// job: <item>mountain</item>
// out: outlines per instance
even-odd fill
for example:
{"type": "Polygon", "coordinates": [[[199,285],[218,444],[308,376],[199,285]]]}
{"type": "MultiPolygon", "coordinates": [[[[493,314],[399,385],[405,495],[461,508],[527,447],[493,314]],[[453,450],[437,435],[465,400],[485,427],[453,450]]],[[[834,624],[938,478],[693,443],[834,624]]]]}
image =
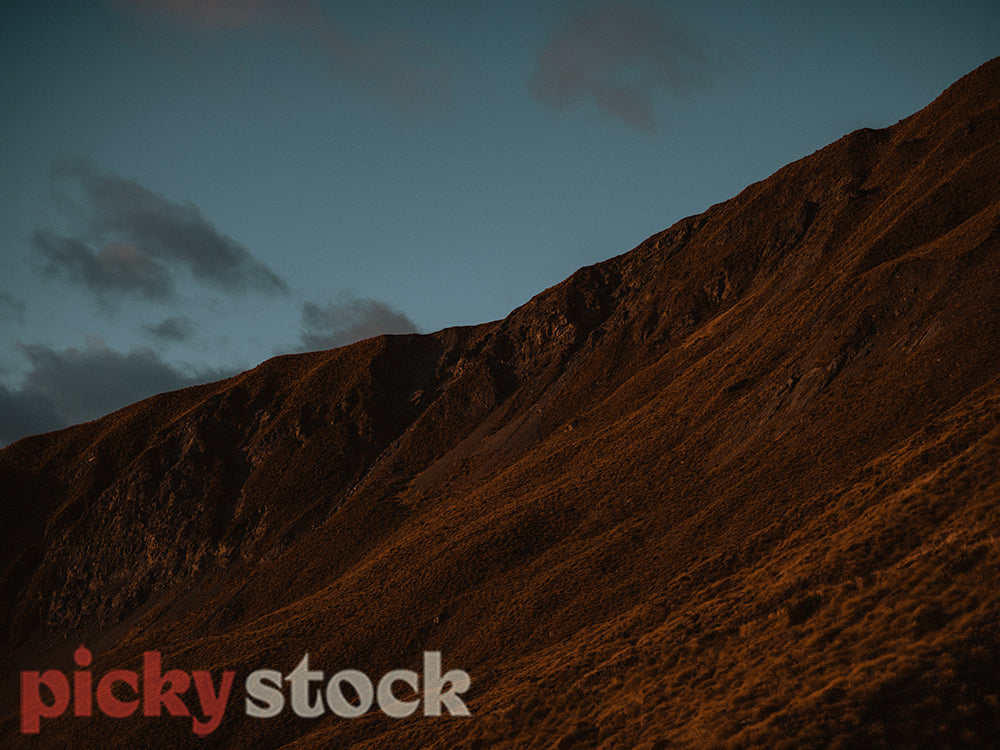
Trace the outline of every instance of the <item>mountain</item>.
{"type": "Polygon", "coordinates": [[[4,664],[2,736],[7,747],[347,748],[990,747],[1000,726],[1000,64],[998,57],[957,82],[927,107],[887,129],[861,129],[609,260],[580,270],[500,321],[430,334],[379,337],[335,350],[279,357],[228,380],[156,396],[90,423],[20,441],[0,451],[0,634],[4,664]],[[73,652],[83,643],[93,654],[93,688],[112,669],[149,673],[145,653],[161,653],[163,669],[235,673],[235,684],[219,728],[199,738],[189,717],[81,717],[75,701],[57,718],[41,718],[39,735],[20,734],[19,674],[48,669],[83,674],[73,652]],[[375,707],[361,718],[244,715],[244,680],[259,668],[290,674],[308,653],[312,670],[357,669],[374,680],[393,669],[425,670],[423,653],[438,651],[445,669],[467,671],[472,683],[462,697],[472,715],[389,717],[375,707]]]}

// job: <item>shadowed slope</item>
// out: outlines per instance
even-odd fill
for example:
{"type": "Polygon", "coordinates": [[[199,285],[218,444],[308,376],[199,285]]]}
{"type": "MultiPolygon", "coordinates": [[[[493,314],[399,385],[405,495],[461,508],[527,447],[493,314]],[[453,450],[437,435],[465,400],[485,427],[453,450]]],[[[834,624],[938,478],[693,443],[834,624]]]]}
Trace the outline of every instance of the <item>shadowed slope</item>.
{"type": "MultiPolygon", "coordinates": [[[[954,85],[926,109],[886,130],[859,130],[622,255],[578,272],[496,323],[420,336],[381,337],[327,352],[277,358],[231,380],[156,397],[89,424],[19,442],[0,453],[0,484],[4,485],[3,630],[10,669],[71,666],[69,653],[82,640],[96,652],[96,672],[138,662],[142,651],[155,648],[180,669],[291,670],[307,650],[314,669],[356,668],[376,677],[394,667],[419,668],[421,651],[433,649],[472,675],[471,719],[387,717],[251,720],[243,716],[241,682],[221,727],[204,741],[191,735],[189,720],[51,720],[42,726],[46,742],[131,748],[153,733],[162,747],[630,747],[987,746],[1000,724],[996,671],[1000,663],[1000,517],[1000,61],[993,60],[954,85]]],[[[17,747],[15,710],[3,726],[17,747]]]]}

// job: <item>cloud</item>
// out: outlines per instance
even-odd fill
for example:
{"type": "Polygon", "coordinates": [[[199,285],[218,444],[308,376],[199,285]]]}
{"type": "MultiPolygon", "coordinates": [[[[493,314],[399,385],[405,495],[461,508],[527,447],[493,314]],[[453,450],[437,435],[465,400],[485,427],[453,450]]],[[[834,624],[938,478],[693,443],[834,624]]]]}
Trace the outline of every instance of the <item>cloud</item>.
{"type": "Polygon", "coordinates": [[[332,73],[380,95],[391,104],[408,109],[428,109],[445,104],[450,97],[451,77],[450,67],[444,56],[414,33],[372,29],[362,38],[354,35],[331,15],[330,10],[315,0],[111,0],[113,5],[154,17],[158,17],[193,32],[267,32],[288,35],[308,53],[318,50],[332,65],[332,73]]]}
{"type": "Polygon", "coordinates": [[[110,244],[102,250],[96,251],[79,239],[58,237],[45,230],[36,230],[31,239],[31,246],[46,261],[42,272],[48,276],[60,276],[79,283],[100,296],[108,292],[133,293],[150,299],[164,300],[173,294],[173,281],[167,268],[134,246],[117,243],[110,244]]]}
{"type": "Polygon", "coordinates": [[[334,348],[382,334],[399,334],[416,332],[418,328],[409,317],[378,300],[350,298],[332,302],[322,307],[313,303],[305,303],[302,308],[303,330],[300,343],[305,350],[314,350],[334,348]]]}
{"type": "Polygon", "coordinates": [[[62,351],[39,345],[21,345],[32,367],[19,389],[13,390],[0,386],[0,446],[26,435],[49,431],[93,419],[155,394],[227,377],[235,373],[228,371],[207,370],[186,375],[165,362],[152,349],[140,348],[122,354],[98,342],[92,340],[85,349],[70,348],[62,351]]]}
{"type": "Polygon", "coordinates": [[[566,110],[590,99],[602,110],[643,131],[654,132],[656,128],[655,101],[660,94],[680,95],[705,87],[726,67],[715,43],[667,9],[646,2],[623,0],[610,0],[570,16],[539,55],[530,88],[540,102],[566,110]]]}
{"type": "Polygon", "coordinates": [[[22,437],[52,431],[67,426],[69,423],[55,411],[51,403],[41,396],[21,391],[11,391],[0,384],[0,448],[22,437]]]}
{"type": "Polygon", "coordinates": [[[154,325],[147,324],[142,326],[142,330],[151,337],[163,341],[187,341],[193,337],[196,329],[194,323],[185,316],[172,316],[154,325]]]}
{"type": "Polygon", "coordinates": [[[243,246],[217,230],[191,203],[175,203],[133,181],[99,169],[91,160],[75,157],[62,157],[53,166],[49,177],[57,206],[75,226],[77,236],[63,237],[43,228],[35,232],[30,243],[42,261],[45,275],[62,277],[79,284],[106,302],[108,294],[131,295],[162,301],[174,296],[177,270],[184,270],[197,281],[235,294],[252,291],[267,294],[288,294],[288,286],[277,274],[252,256],[243,246]]]}

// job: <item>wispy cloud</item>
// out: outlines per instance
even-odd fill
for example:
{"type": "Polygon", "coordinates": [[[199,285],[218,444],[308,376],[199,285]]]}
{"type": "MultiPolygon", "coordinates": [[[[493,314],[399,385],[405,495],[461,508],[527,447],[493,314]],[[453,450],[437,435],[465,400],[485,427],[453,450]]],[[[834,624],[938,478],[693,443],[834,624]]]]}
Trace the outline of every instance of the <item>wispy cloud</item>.
{"type": "Polygon", "coordinates": [[[412,333],[418,330],[414,322],[403,313],[378,300],[346,298],[322,306],[312,303],[305,303],[302,308],[302,324],[301,349],[312,350],[335,348],[377,335],[412,333]]]}
{"type": "Polygon", "coordinates": [[[376,93],[394,105],[408,109],[429,109],[444,104],[450,96],[451,72],[446,58],[427,41],[407,30],[372,29],[362,37],[353,33],[333,15],[330,9],[315,0],[109,0],[114,6],[166,20],[191,32],[252,32],[288,35],[311,54],[317,50],[330,62],[332,75],[352,81],[362,89],[376,93]]]}
{"type": "Polygon", "coordinates": [[[156,324],[142,326],[143,332],[152,338],[161,341],[181,342],[190,340],[194,335],[197,327],[187,316],[172,316],[156,324]]]}
{"type": "Polygon", "coordinates": [[[24,436],[52,430],[93,419],[152,395],[226,377],[235,373],[222,370],[206,370],[187,375],[165,362],[152,349],[142,348],[123,353],[112,349],[98,341],[91,341],[86,348],[61,350],[39,345],[25,345],[21,347],[32,368],[19,388],[12,391],[0,385],[0,446],[24,436]]]}
{"type": "Polygon", "coordinates": [[[288,286],[275,272],[253,257],[245,247],[216,229],[193,204],[173,202],[137,183],[101,169],[90,160],[64,156],[51,169],[50,180],[56,204],[74,226],[74,236],[60,236],[46,228],[35,231],[31,242],[46,275],[61,277],[81,285],[106,303],[109,295],[130,295],[163,301],[174,295],[177,271],[186,271],[194,280],[235,294],[251,291],[269,294],[288,294],[288,286]]]}
{"type": "Polygon", "coordinates": [[[721,48],[712,40],[665,7],[636,0],[609,0],[569,16],[540,53],[531,85],[532,92],[542,102],[558,108],[570,108],[590,100],[602,110],[643,131],[652,132],[656,129],[655,102],[661,94],[679,95],[705,87],[725,68],[721,48]]]}

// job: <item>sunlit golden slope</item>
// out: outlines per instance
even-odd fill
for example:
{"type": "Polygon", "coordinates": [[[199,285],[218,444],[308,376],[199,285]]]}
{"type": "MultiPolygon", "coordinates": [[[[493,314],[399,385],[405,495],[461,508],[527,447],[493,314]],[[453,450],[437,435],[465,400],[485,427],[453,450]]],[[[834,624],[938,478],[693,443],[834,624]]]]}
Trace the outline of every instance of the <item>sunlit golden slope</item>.
{"type": "Polygon", "coordinates": [[[92,423],[21,441],[1,451],[5,744],[14,747],[383,748],[990,747],[1000,730],[1000,67],[998,58],[963,78],[924,110],[888,129],[857,131],[616,258],[581,270],[496,323],[430,334],[377,338],[332,351],[277,358],[230,380],[155,397],[92,423]],[[36,739],[18,736],[17,671],[51,666],[72,671],[71,651],[82,642],[95,652],[94,673],[137,663],[148,649],[180,668],[237,671],[237,689],[221,728],[201,740],[187,719],[54,719],[36,739]],[[306,651],[317,669],[355,668],[376,676],[396,667],[418,668],[427,649],[471,674],[470,717],[254,718],[243,716],[241,678],[263,666],[290,673],[306,651]]]}

